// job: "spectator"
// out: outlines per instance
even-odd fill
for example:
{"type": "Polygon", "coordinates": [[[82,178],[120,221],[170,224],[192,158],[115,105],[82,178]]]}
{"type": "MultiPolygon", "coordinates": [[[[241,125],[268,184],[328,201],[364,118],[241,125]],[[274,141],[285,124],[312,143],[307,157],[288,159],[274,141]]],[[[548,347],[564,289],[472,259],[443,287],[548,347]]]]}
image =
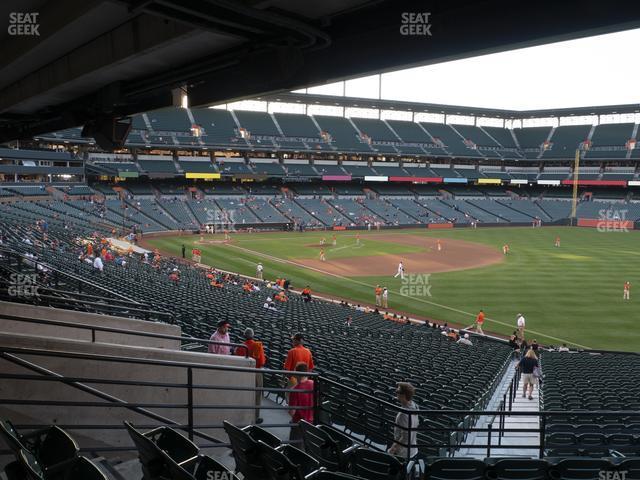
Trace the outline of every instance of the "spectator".
{"type": "MultiPolygon", "coordinates": [[[[394,431],[394,442],[387,452],[400,457],[406,460],[408,450],[410,458],[414,457],[418,452],[416,444],[417,442],[417,429],[419,425],[419,419],[417,415],[409,414],[403,412],[399,412],[396,417],[394,431]],[[412,428],[410,436],[409,434],[409,428],[412,428]],[[407,448],[411,445],[409,450],[407,448]]],[[[415,393],[415,388],[410,383],[402,382],[398,382],[396,392],[399,403],[405,409],[417,410],[417,406],[412,400],[415,393]]]]}
{"type": "Polygon", "coordinates": [[[351,327],[352,323],[352,318],[351,316],[347,316],[346,321],[346,323],[345,321],[347,327],[351,327]]]}
{"type": "Polygon", "coordinates": [[[258,263],[256,267],[256,276],[258,279],[263,280],[263,267],[262,263],[258,263]]]}
{"type": "MultiPolygon", "coordinates": [[[[304,420],[312,424],[314,423],[314,396],[313,391],[314,387],[314,383],[306,374],[309,370],[306,362],[298,362],[295,367],[295,371],[298,372],[296,385],[292,388],[296,391],[290,393],[288,403],[290,409],[289,413],[292,423],[297,424],[300,420],[304,420]]],[[[291,425],[290,442],[299,442],[302,438],[302,433],[299,425],[291,425]]]]}
{"type": "Polygon", "coordinates": [[[534,374],[534,370],[539,367],[539,365],[536,354],[533,350],[528,350],[526,354],[520,361],[517,366],[522,372],[523,382],[523,392],[522,396],[523,398],[527,397],[527,391],[530,389],[528,396],[529,400],[533,400],[532,394],[536,381],[534,374]]]}
{"type": "Polygon", "coordinates": [[[539,344],[538,344],[536,339],[533,339],[531,345],[530,343],[530,348],[535,351],[537,352],[539,348],[539,344]]]}
{"type": "Polygon", "coordinates": [[[382,291],[382,307],[384,308],[388,308],[388,291],[387,287],[384,287],[382,291]]]}
{"type": "Polygon", "coordinates": [[[557,349],[559,353],[560,352],[569,352],[569,349],[566,343],[563,343],[563,345],[557,349]]]}
{"type": "MultiPolygon", "coordinates": [[[[210,336],[210,341],[223,343],[230,344],[230,337],[228,332],[230,328],[230,323],[225,320],[220,320],[217,325],[217,330],[210,336]]],[[[209,353],[211,353],[223,355],[227,355],[231,354],[231,349],[230,345],[223,345],[210,343],[208,349],[209,353]]]]}
{"type": "MultiPolygon", "coordinates": [[[[243,356],[247,353],[249,357],[255,359],[255,367],[258,369],[263,369],[266,363],[266,359],[262,342],[254,340],[254,330],[248,327],[244,332],[244,344],[247,348],[246,350],[242,348],[236,348],[234,355],[243,356]]],[[[263,420],[260,416],[260,409],[263,392],[262,390],[256,390],[255,395],[255,402],[256,406],[255,415],[255,423],[259,424],[263,422],[263,420]]],[[[255,383],[256,389],[261,389],[263,386],[263,373],[256,373],[255,378],[255,383]]]]}
{"type": "Polygon", "coordinates": [[[306,302],[310,302],[311,300],[311,290],[308,284],[303,290],[301,295],[304,301],[306,302]]]}
{"type": "MultiPolygon", "coordinates": [[[[292,338],[293,347],[288,352],[283,369],[289,371],[293,371],[299,363],[304,363],[307,367],[307,371],[313,371],[314,365],[312,354],[310,350],[304,346],[304,337],[302,333],[296,333],[292,338]]],[[[291,376],[288,381],[287,388],[291,388],[296,385],[297,380],[295,376],[291,376]]]]}
{"type": "Polygon", "coordinates": [[[101,255],[97,255],[94,260],[93,263],[93,267],[101,272],[103,272],[103,268],[104,268],[103,262],[100,256],[101,255]]]}
{"type": "Polygon", "coordinates": [[[469,340],[469,334],[465,332],[464,336],[459,339],[457,343],[458,343],[471,346],[474,344],[469,340]]]}
{"type": "Polygon", "coordinates": [[[186,257],[185,258],[186,252],[186,248],[184,244],[182,244],[181,248],[182,258],[185,259],[186,257]]]}
{"type": "Polygon", "coordinates": [[[524,316],[520,313],[517,316],[517,328],[518,336],[521,340],[524,339],[525,325],[525,320],[524,316]]]}

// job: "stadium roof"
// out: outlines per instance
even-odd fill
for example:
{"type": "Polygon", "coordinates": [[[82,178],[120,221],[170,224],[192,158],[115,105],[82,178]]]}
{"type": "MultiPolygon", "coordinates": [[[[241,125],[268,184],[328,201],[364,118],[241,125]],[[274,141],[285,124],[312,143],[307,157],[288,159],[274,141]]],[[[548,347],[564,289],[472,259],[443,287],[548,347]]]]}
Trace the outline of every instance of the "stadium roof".
{"type": "Polygon", "coordinates": [[[640,27],[640,14],[629,11],[627,0],[609,0],[604,7],[599,0],[484,1],[454,0],[443,2],[416,0],[243,0],[64,0],[10,0],[0,3],[0,121],[0,142],[80,125],[99,118],[106,120],[176,104],[176,88],[187,88],[192,106],[221,103],[376,73],[522,47],[640,27]],[[419,13],[429,13],[428,17],[415,18],[419,13]],[[36,13],[25,18],[24,12],[36,13]]]}
{"type": "Polygon", "coordinates": [[[613,105],[603,106],[533,110],[512,110],[462,106],[380,99],[349,97],[315,94],[306,94],[289,92],[257,97],[256,100],[272,102],[330,105],[342,107],[366,108],[426,113],[435,113],[451,115],[462,115],[508,119],[521,119],[550,117],[636,113],[640,112],[640,104],[613,105]]]}

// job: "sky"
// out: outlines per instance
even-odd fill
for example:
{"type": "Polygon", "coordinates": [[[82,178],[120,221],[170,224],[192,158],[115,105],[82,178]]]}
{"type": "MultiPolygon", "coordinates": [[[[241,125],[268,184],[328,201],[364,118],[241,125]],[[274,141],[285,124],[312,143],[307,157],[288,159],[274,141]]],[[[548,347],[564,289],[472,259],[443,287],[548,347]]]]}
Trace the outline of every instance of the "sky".
{"type": "MultiPolygon", "coordinates": [[[[383,74],[382,79],[382,98],[442,104],[520,110],[575,107],[640,103],[640,62],[638,56],[640,41],[640,28],[622,32],[509,51],[383,74]]],[[[379,80],[376,75],[346,82],[345,91],[347,96],[378,98],[379,80]]],[[[309,93],[342,95],[342,82],[308,89],[309,93]]]]}

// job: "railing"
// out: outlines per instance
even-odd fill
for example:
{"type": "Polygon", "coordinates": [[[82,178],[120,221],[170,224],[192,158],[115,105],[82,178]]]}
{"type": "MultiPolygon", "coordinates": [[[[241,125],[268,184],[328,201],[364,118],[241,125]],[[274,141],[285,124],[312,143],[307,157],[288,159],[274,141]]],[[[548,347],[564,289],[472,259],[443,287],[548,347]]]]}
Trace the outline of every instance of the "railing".
{"type": "Polygon", "coordinates": [[[501,438],[507,433],[535,433],[539,435],[539,440],[535,445],[527,444],[509,444],[508,449],[519,449],[541,458],[545,455],[547,426],[555,417],[575,415],[583,415],[591,417],[609,416],[621,418],[640,414],[636,411],[512,411],[509,406],[517,389],[517,373],[507,393],[503,398],[497,410],[459,410],[407,409],[398,404],[390,403],[323,377],[319,377],[319,418],[326,423],[337,425],[348,435],[357,441],[366,443],[369,447],[378,450],[386,450],[387,446],[394,442],[399,443],[392,434],[392,428],[398,428],[406,432],[410,440],[415,433],[417,440],[399,444],[407,449],[405,461],[409,463],[411,448],[417,448],[420,456],[452,456],[470,433],[487,433],[487,443],[476,443],[468,447],[477,450],[486,450],[486,456],[490,457],[493,451],[501,449],[501,438]],[[505,418],[510,417],[539,417],[539,428],[505,428],[505,418]],[[408,427],[400,427],[390,420],[400,413],[410,416],[418,416],[420,424],[416,429],[408,422],[408,427]],[[485,428],[475,427],[477,419],[482,416],[494,418],[485,428]],[[491,444],[495,434],[499,440],[498,446],[491,444]],[[440,440],[432,435],[440,433],[440,440]],[[497,428],[493,427],[497,418],[497,428]]]}
{"type": "MultiPolygon", "coordinates": [[[[0,247],[0,252],[4,255],[0,264],[0,269],[12,274],[27,276],[27,274],[36,275],[35,279],[20,278],[38,293],[27,295],[10,295],[11,283],[4,279],[0,279],[0,284],[8,287],[0,289],[0,298],[11,301],[62,308],[76,307],[85,311],[138,318],[146,320],[156,320],[168,323],[175,324],[175,317],[169,310],[161,311],[147,304],[135,301],[113,291],[80,277],[58,269],[40,261],[28,258],[16,251],[0,247]],[[47,279],[53,286],[43,284],[41,277],[47,279]],[[39,270],[38,266],[46,267],[46,274],[39,270]],[[59,288],[61,285],[70,287],[66,289],[59,288]],[[96,292],[100,295],[85,292],[96,292]],[[13,258],[15,265],[11,263],[13,258]]],[[[161,309],[164,304],[156,303],[161,309]]]]}
{"type": "MultiPolygon", "coordinates": [[[[0,406],[10,406],[16,408],[22,406],[45,407],[51,412],[51,420],[45,418],[43,424],[15,425],[22,429],[36,429],[52,424],[60,414],[60,409],[79,407],[128,410],[158,423],[145,425],[135,422],[136,426],[154,428],[159,424],[185,431],[190,439],[199,438],[201,448],[229,447],[230,445],[202,430],[220,430],[224,428],[222,422],[213,424],[195,423],[194,412],[224,410],[256,410],[257,404],[238,405],[233,402],[226,404],[204,404],[196,401],[193,394],[204,391],[242,392],[259,392],[282,396],[292,392],[313,394],[317,404],[318,393],[314,383],[314,390],[308,390],[274,387],[241,387],[209,383],[201,384],[194,381],[195,371],[215,372],[231,372],[238,375],[244,374],[270,376],[285,378],[300,374],[291,371],[185,362],[81,353],[64,352],[36,349],[0,347],[0,358],[33,373],[12,373],[0,372],[1,381],[19,380],[23,389],[30,382],[50,384],[61,384],[97,398],[100,401],[92,401],[9,398],[7,389],[3,389],[4,394],[0,398],[0,406]],[[46,360],[63,359],[71,365],[81,362],[92,362],[121,365],[123,370],[137,366],[156,367],[169,370],[177,370],[183,375],[184,381],[150,381],[146,379],[116,379],[108,372],[101,376],[66,376],[51,370],[34,361],[33,357],[46,360]],[[185,400],[173,403],[161,402],[131,402],[105,392],[102,386],[136,388],[149,388],[176,389],[185,392],[185,400]],[[162,415],[153,410],[159,410],[186,415],[187,423],[174,420],[168,414],[162,415]]],[[[60,424],[68,430],[101,431],[126,429],[122,423],[90,424],[60,424]]],[[[124,451],[135,451],[135,446],[108,446],[102,445],[81,448],[81,451],[103,452],[124,451]]],[[[289,411],[289,406],[277,403],[267,404],[261,403],[260,410],[289,411]]],[[[286,428],[296,424],[280,422],[262,425],[266,428],[286,428]]],[[[304,374],[315,380],[318,375],[310,372],[304,374]]],[[[0,455],[9,454],[9,450],[0,450],[0,455]]],[[[295,407],[299,410],[317,408],[311,407],[295,407]]]]}

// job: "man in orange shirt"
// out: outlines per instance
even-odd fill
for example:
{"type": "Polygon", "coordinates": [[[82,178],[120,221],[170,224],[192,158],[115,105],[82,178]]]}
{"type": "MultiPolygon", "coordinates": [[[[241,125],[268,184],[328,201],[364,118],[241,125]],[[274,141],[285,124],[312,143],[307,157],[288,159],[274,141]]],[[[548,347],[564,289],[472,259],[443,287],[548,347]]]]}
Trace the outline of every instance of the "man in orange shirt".
{"type": "Polygon", "coordinates": [[[476,323],[475,328],[476,326],[476,332],[481,334],[484,335],[482,327],[485,319],[485,315],[482,309],[481,309],[478,314],[476,318],[476,323]]]}
{"type": "MultiPolygon", "coordinates": [[[[311,351],[303,345],[304,341],[304,337],[302,333],[296,333],[292,338],[293,347],[288,352],[286,360],[283,369],[289,371],[294,371],[297,364],[301,362],[307,364],[308,371],[312,371],[314,367],[314,364],[311,351]]],[[[297,381],[295,376],[290,376],[287,388],[291,388],[296,385],[297,381]]],[[[286,394],[288,400],[288,393],[287,395],[286,394]]]]}
{"type": "Polygon", "coordinates": [[[305,302],[307,302],[311,301],[311,290],[309,286],[307,285],[302,291],[301,295],[305,302]]]}
{"type": "MultiPolygon", "coordinates": [[[[245,339],[244,344],[247,348],[246,350],[243,348],[236,348],[233,354],[244,357],[247,352],[249,357],[254,359],[256,363],[255,369],[263,369],[266,363],[266,359],[262,342],[254,340],[254,330],[248,327],[244,332],[245,339]]],[[[260,416],[260,409],[263,392],[262,390],[255,390],[255,400],[256,408],[255,413],[256,417],[254,423],[259,424],[263,422],[263,420],[260,416]]],[[[255,383],[256,389],[263,389],[263,373],[256,373],[255,383]]]]}
{"type": "Polygon", "coordinates": [[[382,291],[383,291],[379,284],[377,285],[375,289],[375,305],[378,306],[382,306],[382,291]]]}

